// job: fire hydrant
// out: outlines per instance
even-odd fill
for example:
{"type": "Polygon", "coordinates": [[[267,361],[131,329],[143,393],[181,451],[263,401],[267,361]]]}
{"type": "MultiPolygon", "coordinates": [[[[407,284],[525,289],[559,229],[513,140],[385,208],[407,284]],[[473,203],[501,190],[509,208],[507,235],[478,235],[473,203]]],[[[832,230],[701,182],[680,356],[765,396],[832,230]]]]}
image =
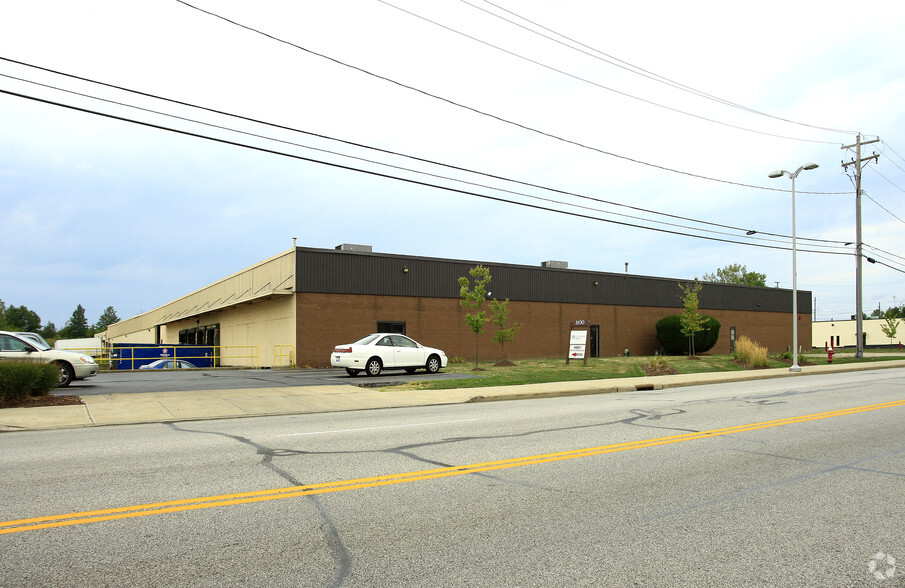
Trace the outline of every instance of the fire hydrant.
{"type": "Polygon", "coordinates": [[[827,364],[832,363],[833,360],[834,350],[832,346],[829,346],[827,350],[828,357],[827,358],[827,364]]]}

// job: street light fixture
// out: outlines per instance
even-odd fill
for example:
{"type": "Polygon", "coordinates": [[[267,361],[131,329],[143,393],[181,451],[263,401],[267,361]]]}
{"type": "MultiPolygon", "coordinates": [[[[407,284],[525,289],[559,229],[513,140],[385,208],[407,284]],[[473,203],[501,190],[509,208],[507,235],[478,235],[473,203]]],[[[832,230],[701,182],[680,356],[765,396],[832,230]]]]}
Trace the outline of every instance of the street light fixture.
{"type": "Polygon", "coordinates": [[[799,173],[803,170],[812,170],[817,168],[818,164],[811,162],[803,165],[794,172],[790,172],[785,170],[778,170],[769,174],[769,178],[778,178],[785,175],[791,178],[792,184],[792,248],[793,254],[792,261],[793,295],[793,332],[792,365],[789,369],[790,372],[800,372],[801,368],[798,364],[798,321],[797,298],[797,269],[796,262],[797,252],[796,231],[795,208],[795,181],[799,173]]]}

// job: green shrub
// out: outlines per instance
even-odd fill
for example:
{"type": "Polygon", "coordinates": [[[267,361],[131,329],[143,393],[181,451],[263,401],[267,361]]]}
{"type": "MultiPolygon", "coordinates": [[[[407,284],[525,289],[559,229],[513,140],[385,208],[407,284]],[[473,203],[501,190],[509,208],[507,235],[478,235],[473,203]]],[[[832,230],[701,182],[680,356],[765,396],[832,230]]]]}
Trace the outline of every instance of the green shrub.
{"type": "Polygon", "coordinates": [[[739,336],[736,342],[734,355],[735,359],[756,368],[768,367],[767,349],[748,338],[744,336],[739,336]]]}
{"type": "MultiPolygon", "coordinates": [[[[689,338],[681,333],[681,315],[669,315],[656,323],[657,338],[668,355],[687,355],[690,349],[689,338]]],[[[698,332],[694,338],[694,347],[695,353],[703,353],[713,348],[719,339],[719,333],[721,325],[717,319],[708,315],[704,315],[703,325],[705,330],[698,332]]]]}
{"type": "Polygon", "coordinates": [[[55,364],[44,364],[25,362],[0,362],[0,407],[16,405],[29,397],[44,396],[54,388],[58,382],[59,370],[55,364]]]}

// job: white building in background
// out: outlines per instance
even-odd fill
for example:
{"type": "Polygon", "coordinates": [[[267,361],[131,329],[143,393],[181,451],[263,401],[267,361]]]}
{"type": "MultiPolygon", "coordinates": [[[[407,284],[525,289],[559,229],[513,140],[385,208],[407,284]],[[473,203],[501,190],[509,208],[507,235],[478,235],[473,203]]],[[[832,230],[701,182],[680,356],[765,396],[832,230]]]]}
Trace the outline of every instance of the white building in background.
{"type": "MultiPolygon", "coordinates": [[[[831,344],[834,349],[849,347],[855,348],[857,340],[857,320],[834,321],[820,321],[812,323],[812,346],[815,350],[823,348],[831,344]]],[[[901,341],[905,340],[905,320],[899,318],[896,336],[893,340],[884,334],[881,327],[886,325],[886,319],[863,319],[862,326],[865,346],[899,345],[901,341]]]]}
{"type": "Polygon", "coordinates": [[[103,351],[104,345],[103,341],[99,338],[94,337],[92,338],[64,339],[57,339],[54,344],[55,349],[65,350],[78,352],[97,357],[101,355],[103,351]]]}

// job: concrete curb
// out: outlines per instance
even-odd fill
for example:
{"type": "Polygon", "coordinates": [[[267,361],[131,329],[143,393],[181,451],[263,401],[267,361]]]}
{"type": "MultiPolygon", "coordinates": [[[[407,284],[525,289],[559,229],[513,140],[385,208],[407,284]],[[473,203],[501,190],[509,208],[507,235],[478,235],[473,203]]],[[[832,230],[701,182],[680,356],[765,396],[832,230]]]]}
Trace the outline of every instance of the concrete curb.
{"type": "Polygon", "coordinates": [[[82,405],[0,409],[0,432],[26,431],[131,424],[163,423],[185,421],[336,412],[342,411],[546,398],[668,389],[678,387],[754,380],[905,367],[905,360],[892,360],[877,363],[803,366],[801,372],[791,373],[787,368],[694,374],[684,374],[602,380],[592,380],[478,388],[464,388],[432,391],[418,390],[386,391],[349,385],[215,390],[137,394],[114,394],[83,397],[82,405]]]}

